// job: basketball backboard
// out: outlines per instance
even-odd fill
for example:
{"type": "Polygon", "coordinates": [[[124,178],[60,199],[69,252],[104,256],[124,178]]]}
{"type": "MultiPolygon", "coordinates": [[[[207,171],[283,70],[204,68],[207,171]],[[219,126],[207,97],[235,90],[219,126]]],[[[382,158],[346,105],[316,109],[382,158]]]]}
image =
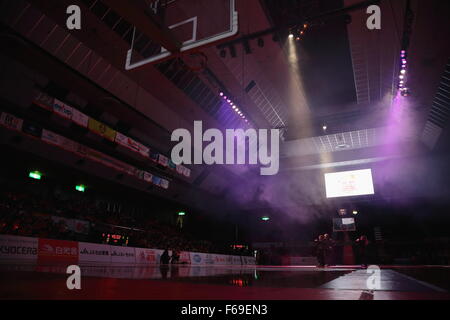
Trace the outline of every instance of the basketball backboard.
{"type": "MultiPolygon", "coordinates": [[[[238,33],[238,15],[235,4],[235,0],[155,0],[149,1],[147,0],[147,4],[155,17],[181,45],[179,53],[187,53],[198,50],[202,47],[209,46],[232,37],[238,33]]],[[[143,33],[135,29],[131,43],[131,47],[127,54],[126,65],[126,69],[129,70],[151,63],[156,63],[172,56],[177,53],[170,52],[165,48],[144,36],[143,33]]]]}

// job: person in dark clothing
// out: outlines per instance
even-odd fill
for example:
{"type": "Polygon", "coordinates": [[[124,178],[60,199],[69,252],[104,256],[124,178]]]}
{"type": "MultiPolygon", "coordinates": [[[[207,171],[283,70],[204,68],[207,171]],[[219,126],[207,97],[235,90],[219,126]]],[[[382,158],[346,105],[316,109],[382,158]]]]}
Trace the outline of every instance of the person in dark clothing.
{"type": "Polygon", "coordinates": [[[324,265],[326,266],[330,265],[333,259],[332,260],[333,253],[334,243],[333,239],[330,238],[329,234],[325,234],[323,239],[324,255],[324,265]]]}
{"type": "Polygon", "coordinates": [[[367,266],[367,247],[369,243],[369,242],[366,236],[365,235],[361,235],[356,241],[356,248],[357,256],[359,257],[359,261],[362,266],[362,267],[366,268],[367,266]]]}
{"type": "Polygon", "coordinates": [[[318,267],[323,267],[325,264],[325,248],[324,235],[320,235],[315,241],[315,247],[316,255],[318,263],[318,267]]]}
{"type": "Polygon", "coordinates": [[[171,260],[171,264],[177,264],[179,262],[180,256],[177,250],[173,250],[172,253],[171,260]]]}
{"type": "Polygon", "coordinates": [[[169,255],[168,249],[166,249],[163,253],[160,258],[160,264],[166,265],[169,264],[170,260],[170,256],[169,255]]]}

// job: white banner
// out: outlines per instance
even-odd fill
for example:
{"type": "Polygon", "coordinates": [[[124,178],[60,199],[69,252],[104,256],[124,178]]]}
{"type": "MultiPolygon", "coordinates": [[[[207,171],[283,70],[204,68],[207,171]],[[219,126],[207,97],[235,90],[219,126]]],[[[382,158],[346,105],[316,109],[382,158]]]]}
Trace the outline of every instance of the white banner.
{"type": "Polygon", "coordinates": [[[70,119],[72,119],[73,112],[73,108],[70,106],[62,102],[57,99],[54,99],[53,110],[54,112],[63,117],[70,119]]]}
{"type": "Polygon", "coordinates": [[[78,109],[73,109],[72,112],[72,121],[81,126],[87,128],[88,126],[89,117],[83,113],[77,110],[78,109]]]}
{"type": "Polygon", "coordinates": [[[205,264],[205,258],[206,258],[204,253],[200,253],[192,252],[190,254],[190,258],[191,264],[205,264]]]}
{"type": "Polygon", "coordinates": [[[241,257],[239,256],[232,256],[232,264],[235,265],[241,265],[241,257]]]}
{"type": "Polygon", "coordinates": [[[144,180],[147,182],[152,183],[152,179],[153,175],[149,173],[144,171],[144,180]]]}
{"type": "Polygon", "coordinates": [[[38,238],[33,238],[16,236],[0,235],[0,260],[28,260],[32,261],[37,260],[38,254],[38,238]]]}
{"type": "Polygon", "coordinates": [[[185,167],[184,166],[184,170],[183,175],[187,177],[190,177],[191,173],[191,170],[185,167]]]}
{"type": "Polygon", "coordinates": [[[111,258],[111,262],[116,263],[128,263],[133,264],[136,262],[135,259],[135,248],[128,247],[110,246],[111,258]]]}
{"type": "Polygon", "coordinates": [[[0,117],[0,123],[8,128],[13,129],[19,131],[22,129],[23,124],[23,120],[12,115],[8,113],[4,112],[3,112],[0,117]]]}
{"type": "Polygon", "coordinates": [[[168,163],[169,159],[163,155],[159,154],[158,159],[158,163],[163,166],[166,167],[168,166],[168,163]]]}
{"type": "Polygon", "coordinates": [[[111,258],[110,245],[106,245],[89,243],[79,242],[79,262],[92,262],[111,263],[111,258]]]}
{"type": "Polygon", "coordinates": [[[150,249],[136,248],[135,251],[135,257],[136,263],[141,264],[159,264],[160,262],[160,256],[162,255],[163,251],[164,250],[154,249],[150,249]]]}
{"type": "Polygon", "coordinates": [[[60,146],[62,143],[62,136],[51,131],[44,129],[43,128],[41,139],[46,142],[55,145],[60,146]]]}

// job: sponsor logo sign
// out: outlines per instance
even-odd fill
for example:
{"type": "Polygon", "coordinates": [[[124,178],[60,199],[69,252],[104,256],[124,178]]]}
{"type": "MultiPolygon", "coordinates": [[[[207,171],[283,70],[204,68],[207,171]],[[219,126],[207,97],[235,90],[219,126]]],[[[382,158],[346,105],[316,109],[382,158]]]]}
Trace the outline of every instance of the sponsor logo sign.
{"type": "Polygon", "coordinates": [[[54,98],[42,92],[38,91],[33,101],[33,103],[49,111],[53,111],[54,99],[54,98]]]}
{"type": "Polygon", "coordinates": [[[70,241],[47,239],[38,239],[38,261],[40,262],[44,261],[59,262],[78,262],[78,257],[79,253],[78,242],[70,241]]]}
{"type": "Polygon", "coordinates": [[[0,119],[0,123],[7,128],[19,131],[22,129],[23,124],[23,120],[12,115],[8,113],[4,112],[1,115],[0,119]]]}
{"type": "Polygon", "coordinates": [[[111,262],[122,263],[132,263],[134,264],[136,260],[135,257],[135,248],[127,247],[110,246],[111,258],[111,262]]]}
{"type": "Polygon", "coordinates": [[[63,117],[68,119],[72,119],[73,109],[73,108],[66,104],[62,102],[57,99],[54,99],[53,107],[53,111],[57,114],[63,117]]]}
{"type": "Polygon", "coordinates": [[[104,245],[79,242],[79,262],[111,262],[110,245],[104,245]]]}
{"type": "Polygon", "coordinates": [[[73,109],[72,117],[72,121],[79,125],[80,126],[84,127],[88,127],[89,117],[83,113],[77,110],[78,109],[73,109]]]}
{"type": "Polygon", "coordinates": [[[153,249],[149,249],[137,248],[135,249],[136,259],[136,263],[145,264],[159,264],[160,261],[160,257],[163,252],[163,250],[153,249]]]}
{"type": "Polygon", "coordinates": [[[117,132],[108,126],[94,119],[90,118],[89,119],[88,124],[88,128],[97,134],[111,141],[115,141],[116,133],[117,132]]]}
{"type": "Polygon", "coordinates": [[[38,255],[38,240],[35,238],[22,237],[16,236],[0,235],[0,259],[25,260],[36,260],[38,255]]]}

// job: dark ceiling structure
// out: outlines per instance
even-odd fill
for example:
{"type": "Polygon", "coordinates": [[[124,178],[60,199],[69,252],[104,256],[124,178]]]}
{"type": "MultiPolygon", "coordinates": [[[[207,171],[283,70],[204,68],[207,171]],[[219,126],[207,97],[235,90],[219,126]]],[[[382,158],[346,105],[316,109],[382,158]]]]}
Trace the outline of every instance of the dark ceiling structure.
{"type": "MultiPolygon", "coordinates": [[[[282,129],[280,178],[268,179],[260,178],[258,168],[233,166],[191,166],[192,174],[189,179],[182,179],[156,168],[172,182],[169,191],[157,195],[208,211],[213,210],[227,212],[275,207],[259,196],[263,185],[283,191],[282,185],[291,185],[291,179],[300,181],[311,172],[370,163],[381,163],[388,160],[448,151],[450,96],[448,61],[450,54],[448,18],[448,4],[444,1],[380,0],[383,26],[381,30],[368,30],[365,26],[367,15],[363,7],[375,1],[341,0],[236,0],[241,29],[233,41],[233,55],[225,43],[201,49],[208,62],[206,68],[199,72],[185,67],[188,63],[184,57],[171,59],[129,71],[124,69],[126,54],[130,48],[135,27],[135,49],[143,58],[163,46],[171,51],[179,50],[180,44],[149,10],[145,1],[84,0],[25,0],[9,1],[0,1],[1,14],[2,68],[4,76],[12,80],[18,73],[7,66],[13,63],[18,64],[30,81],[21,85],[22,90],[38,87],[57,98],[80,107],[88,115],[96,116],[113,128],[122,131],[168,156],[173,145],[170,141],[170,133],[177,128],[191,128],[194,120],[201,120],[207,128],[240,128],[241,118],[224,110],[219,92],[224,92],[234,99],[255,128],[282,129]],[[410,105],[406,117],[409,124],[391,144],[396,145],[380,156],[380,150],[386,150],[385,129],[397,123],[386,123],[396,95],[402,37],[405,31],[405,13],[408,5],[414,13],[414,21],[410,36],[408,58],[410,65],[410,105]],[[67,30],[65,9],[72,4],[79,5],[83,13],[83,30],[67,30]],[[302,40],[289,43],[290,22],[303,21],[309,25],[302,40]],[[271,33],[264,33],[244,46],[238,40],[251,34],[276,29],[271,33]],[[345,10],[355,5],[361,5],[358,9],[345,10]]],[[[1,88],[6,99],[30,103],[9,85],[1,88]]],[[[304,202],[322,202],[323,194],[317,198],[311,195],[302,197],[304,202]]]]}

